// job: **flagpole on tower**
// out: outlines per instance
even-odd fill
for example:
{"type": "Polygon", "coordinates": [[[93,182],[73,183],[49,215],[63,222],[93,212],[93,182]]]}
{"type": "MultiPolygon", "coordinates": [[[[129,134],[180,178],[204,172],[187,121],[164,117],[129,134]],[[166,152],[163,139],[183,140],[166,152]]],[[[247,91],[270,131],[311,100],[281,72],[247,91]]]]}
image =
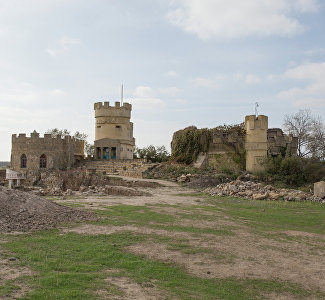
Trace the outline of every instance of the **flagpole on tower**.
{"type": "Polygon", "coordinates": [[[257,102],[255,102],[255,113],[256,119],[258,116],[258,111],[259,103],[257,102]]]}
{"type": "Polygon", "coordinates": [[[121,106],[123,106],[123,85],[122,83],[121,90],[121,106]]]}

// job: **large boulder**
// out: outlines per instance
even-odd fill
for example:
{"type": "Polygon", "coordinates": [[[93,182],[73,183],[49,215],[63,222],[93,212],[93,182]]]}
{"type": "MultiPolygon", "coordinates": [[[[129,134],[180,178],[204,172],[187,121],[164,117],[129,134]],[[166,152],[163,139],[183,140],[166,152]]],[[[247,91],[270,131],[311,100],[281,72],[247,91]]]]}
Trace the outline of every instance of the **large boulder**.
{"type": "Polygon", "coordinates": [[[319,181],[321,182],[314,183],[314,196],[318,198],[322,198],[321,199],[325,198],[325,181],[319,181]]]}

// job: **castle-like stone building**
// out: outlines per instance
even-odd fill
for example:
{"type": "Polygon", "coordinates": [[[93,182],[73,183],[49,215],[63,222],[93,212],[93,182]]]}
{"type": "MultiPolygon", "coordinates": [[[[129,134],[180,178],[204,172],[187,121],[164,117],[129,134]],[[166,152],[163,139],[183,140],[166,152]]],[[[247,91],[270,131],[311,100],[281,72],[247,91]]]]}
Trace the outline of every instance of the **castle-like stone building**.
{"type": "Polygon", "coordinates": [[[115,106],[110,106],[108,102],[98,102],[94,104],[96,124],[95,122],[95,140],[94,144],[95,150],[95,158],[102,160],[131,159],[133,159],[133,155],[135,147],[135,140],[133,136],[133,124],[130,120],[131,116],[132,105],[128,103],[124,103],[121,107],[120,102],[115,102],[115,106]]]}
{"type": "Polygon", "coordinates": [[[233,126],[221,126],[208,130],[211,135],[211,139],[209,143],[208,151],[204,153],[200,153],[194,165],[195,167],[208,166],[214,168],[217,172],[224,173],[245,170],[255,173],[264,170],[263,162],[267,156],[275,156],[280,155],[285,156],[292,155],[296,155],[297,151],[298,141],[297,137],[290,135],[285,135],[281,129],[277,128],[268,128],[268,117],[263,115],[249,115],[245,117],[245,123],[233,126]]]}
{"type": "Polygon", "coordinates": [[[77,161],[81,161],[84,157],[84,141],[76,139],[70,136],[65,136],[63,139],[60,135],[54,138],[49,134],[44,134],[44,138],[40,136],[35,130],[28,138],[26,134],[12,135],[11,165],[11,169],[18,171],[34,171],[52,169],[66,169],[72,167],[77,161]]]}
{"type": "MultiPolygon", "coordinates": [[[[95,118],[95,137],[94,146],[95,152],[93,157],[86,161],[84,155],[84,141],[68,136],[63,137],[59,136],[54,138],[49,134],[45,134],[43,138],[35,131],[28,137],[24,134],[12,135],[11,170],[27,173],[31,171],[36,172],[51,169],[67,169],[72,167],[78,162],[83,162],[84,166],[100,168],[104,166],[109,171],[112,163],[117,168],[117,163],[123,170],[128,168],[128,161],[133,159],[135,144],[135,140],[133,136],[133,124],[130,120],[132,108],[131,104],[116,102],[114,106],[110,106],[109,102],[95,102],[94,106],[95,118]],[[116,160],[120,162],[111,163],[116,160]]],[[[238,170],[243,169],[246,164],[246,170],[252,172],[258,172],[263,170],[262,160],[269,155],[295,155],[297,150],[297,138],[283,134],[282,130],[278,128],[268,129],[268,116],[258,115],[260,116],[250,115],[245,117],[245,127],[239,126],[237,131],[228,132],[221,130],[214,130],[208,152],[200,155],[200,166],[204,163],[217,168],[229,168],[233,166],[238,170]],[[237,161],[244,162],[244,165],[237,161]]],[[[135,165],[132,161],[130,165],[135,165]]]]}
{"type": "MultiPolygon", "coordinates": [[[[84,160],[84,141],[76,139],[70,136],[61,137],[60,135],[54,138],[49,134],[44,134],[44,137],[40,137],[39,133],[35,131],[28,137],[23,133],[18,135],[12,134],[11,167],[12,170],[24,172],[35,171],[40,171],[50,169],[67,169],[73,167],[76,163],[84,160]]],[[[135,140],[133,136],[133,124],[130,120],[132,107],[130,103],[124,103],[121,107],[120,102],[115,102],[115,106],[110,106],[108,102],[98,102],[94,104],[95,116],[95,139],[94,143],[95,151],[94,159],[103,161],[116,160],[126,160],[133,159],[133,155],[135,146],[135,140]]]]}

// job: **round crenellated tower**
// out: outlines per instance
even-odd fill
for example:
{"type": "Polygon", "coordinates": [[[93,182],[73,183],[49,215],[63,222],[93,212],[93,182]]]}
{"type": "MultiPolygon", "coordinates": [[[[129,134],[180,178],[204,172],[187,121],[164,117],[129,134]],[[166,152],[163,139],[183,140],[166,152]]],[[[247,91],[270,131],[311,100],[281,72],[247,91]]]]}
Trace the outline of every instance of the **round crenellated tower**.
{"type": "Polygon", "coordinates": [[[120,102],[115,102],[115,106],[110,106],[108,102],[98,102],[94,104],[95,118],[95,155],[97,159],[132,159],[135,145],[135,140],[133,137],[133,124],[130,120],[131,116],[132,105],[128,103],[124,103],[121,107],[120,102]]]}

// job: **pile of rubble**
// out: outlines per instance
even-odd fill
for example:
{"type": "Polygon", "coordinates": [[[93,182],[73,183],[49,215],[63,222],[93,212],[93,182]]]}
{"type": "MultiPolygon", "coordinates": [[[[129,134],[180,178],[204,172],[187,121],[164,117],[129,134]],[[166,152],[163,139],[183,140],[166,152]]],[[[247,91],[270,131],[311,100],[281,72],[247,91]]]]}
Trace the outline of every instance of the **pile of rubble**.
{"type": "Polygon", "coordinates": [[[150,194],[138,190],[138,188],[156,188],[162,186],[158,183],[154,182],[147,182],[135,179],[133,180],[125,180],[121,178],[93,173],[88,173],[87,170],[79,168],[71,170],[63,171],[58,170],[50,172],[50,171],[41,173],[36,176],[29,177],[29,181],[25,182],[24,190],[31,192],[37,195],[44,196],[86,195],[101,194],[135,196],[145,196],[150,194]],[[115,189],[111,187],[116,187],[115,189]]]}
{"type": "Polygon", "coordinates": [[[60,223],[64,223],[88,220],[94,220],[98,219],[95,213],[79,209],[63,206],[48,200],[44,199],[32,194],[17,190],[10,190],[0,186],[0,232],[11,232],[15,231],[22,232],[33,230],[37,230],[56,227],[60,223]]]}
{"type": "Polygon", "coordinates": [[[101,195],[112,195],[135,196],[149,196],[152,194],[136,189],[123,186],[112,186],[108,185],[102,186],[82,186],[76,191],[70,189],[66,189],[65,191],[58,187],[52,188],[42,188],[34,187],[29,189],[29,191],[37,195],[42,196],[78,196],[101,195]]]}
{"type": "Polygon", "coordinates": [[[214,187],[210,187],[203,190],[205,192],[211,195],[240,197],[249,199],[258,200],[275,200],[298,201],[315,201],[325,203],[325,200],[314,196],[312,194],[303,192],[298,190],[286,189],[282,188],[278,189],[270,185],[264,185],[260,183],[256,183],[251,181],[246,181],[236,180],[227,183],[223,183],[218,185],[214,187]]]}

